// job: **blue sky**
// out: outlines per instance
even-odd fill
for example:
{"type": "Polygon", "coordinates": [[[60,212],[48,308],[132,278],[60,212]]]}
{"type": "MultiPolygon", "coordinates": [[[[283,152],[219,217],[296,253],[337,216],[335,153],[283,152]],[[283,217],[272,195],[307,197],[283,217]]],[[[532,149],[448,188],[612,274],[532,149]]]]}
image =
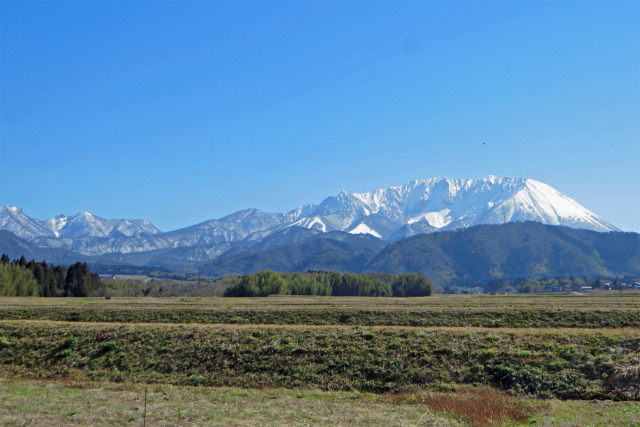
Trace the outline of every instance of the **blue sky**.
{"type": "Polygon", "coordinates": [[[345,191],[368,191],[435,176],[470,178],[492,174],[531,178],[547,183],[625,231],[640,231],[640,1],[350,1],[174,2],[168,1],[18,2],[0,1],[0,206],[19,205],[28,215],[41,219],[86,210],[105,218],[144,218],[166,231],[252,207],[278,213],[345,191]]]}

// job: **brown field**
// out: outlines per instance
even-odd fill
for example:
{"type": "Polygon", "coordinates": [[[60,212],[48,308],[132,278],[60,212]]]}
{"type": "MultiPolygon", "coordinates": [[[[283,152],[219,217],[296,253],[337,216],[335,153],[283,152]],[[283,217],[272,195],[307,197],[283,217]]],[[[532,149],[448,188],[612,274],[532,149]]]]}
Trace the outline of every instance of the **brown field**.
{"type": "Polygon", "coordinates": [[[603,291],[582,294],[516,295],[436,295],[429,297],[409,298],[294,296],[272,296],[264,298],[224,298],[220,297],[200,298],[195,297],[181,298],[143,298],[139,297],[106,299],[102,298],[37,298],[3,297],[0,301],[0,308],[7,307],[75,307],[166,308],[177,306],[184,308],[198,307],[214,310],[245,309],[272,309],[276,310],[299,309],[321,309],[330,308],[380,311],[393,310],[432,311],[444,311],[460,309],[471,310],[502,310],[506,308],[521,309],[549,309],[591,311],[640,310],[640,291],[603,291]]]}

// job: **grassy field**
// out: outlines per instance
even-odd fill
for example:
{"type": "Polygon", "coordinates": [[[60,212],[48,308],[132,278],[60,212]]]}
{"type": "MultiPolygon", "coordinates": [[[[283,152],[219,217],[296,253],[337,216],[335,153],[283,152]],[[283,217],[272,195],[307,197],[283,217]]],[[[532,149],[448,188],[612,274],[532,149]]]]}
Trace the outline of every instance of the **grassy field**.
{"type": "Polygon", "coordinates": [[[212,425],[229,426],[300,425],[350,426],[357,425],[388,426],[392,425],[415,426],[550,426],[636,426],[640,424],[640,405],[635,402],[539,400],[521,398],[484,390],[466,390],[454,393],[432,392],[413,394],[391,395],[351,392],[327,392],[312,390],[220,388],[90,382],[63,380],[0,380],[0,423],[7,426],[40,425],[141,425],[145,419],[149,426],[185,425],[190,426],[212,425]],[[147,394],[145,413],[145,389],[147,394]]]}
{"type": "Polygon", "coordinates": [[[640,425],[640,332],[639,328],[640,294],[605,293],[581,296],[441,296],[411,299],[306,297],[171,299],[134,298],[124,299],[82,299],[0,298],[0,424],[23,425],[25,420],[42,425],[141,422],[142,394],[147,387],[149,425],[371,424],[379,425],[640,425]]]}
{"type": "Polygon", "coordinates": [[[617,328],[624,327],[640,328],[640,292],[604,292],[586,295],[558,296],[455,296],[451,295],[420,298],[313,297],[223,298],[115,298],[110,300],[79,298],[34,298],[30,299],[4,298],[0,303],[0,320],[44,320],[86,322],[169,323],[349,325],[378,326],[424,326],[519,327],[617,328]]]}
{"type": "Polygon", "coordinates": [[[382,309],[391,309],[419,311],[462,309],[476,310],[481,309],[501,310],[507,306],[511,308],[524,308],[599,311],[630,310],[637,311],[640,307],[640,291],[601,291],[582,294],[554,294],[532,295],[523,294],[503,295],[435,295],[430,297],[408,298],[362,297],[284,296],[272,296],[265,298],[116,298],[111,299],[97,298],[37,298],[3,297],[0,301],[0,308],[53,307],[136,307],[155,308],[178,306],[182,308],[195,307],[210,309],[253,309],[257,308],[270,309],[319,309],[328,308],[377,310],[382,309]]]}

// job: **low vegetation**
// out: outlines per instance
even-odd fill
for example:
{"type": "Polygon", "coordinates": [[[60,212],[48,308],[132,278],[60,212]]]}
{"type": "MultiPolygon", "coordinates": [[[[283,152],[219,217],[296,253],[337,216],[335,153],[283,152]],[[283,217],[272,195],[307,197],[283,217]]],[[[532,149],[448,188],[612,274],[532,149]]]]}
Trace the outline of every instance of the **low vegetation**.
{"type": "Polygon", "coordinates": [[[167,299],[163,298],[95,299],[7,299],[0,302],[0,320],[43,320],[85,322],[242,324],[401,326],[433,327],[438,326],[464,327],[569,328],[605,328],[640,327],[640,293],[630,291],[626,293],[605,293],[582,296],[436,296],[425,298],[382,298],[283,296],[264,298],[197,298],[167,299]]]}
{"type": "Polygon", "coordinates": [[[426,425],[443,427],[504,425],[515,426],[549,425],[560,426],[617,426],[624,427],[638,424],[640,417],[640,405],[636,402],[592,401],[571,401],[526,399],[480,388],[463,389],[459,391],[414,393],[386,395],[355,392],[324,392],[317,390],[219,388],[68,380],[16,380],[0,379],[0,401],[4,402],[0,420],[5,426],[39,425],[95,425],[99,424],[120,425],[128,424],[167,425],[246,425],[251,426],[274,425],[319,425],[336,426],[359,425],[383,426],[396,425],[426,425]]]}
{"type": "Polygon", "coordinates": [[[225,289],[231,286],[235,277],[231,278],[225,277],[214,279],[199,278],[198,280],[179,280],[164,278],[151,278],[143,276],[118,276],[115,278],[102,278],[103,286],[89,295],[93,297],[159,297],[163,298],[180,297],[198,297],[196,298],[221,296],[225,289]]]}
{"type": "Polygon", "coordinates": [[[32,378],[67,377],[82,379],[217,386],[310,388],[319,387],[324,390],[352,390],[381,393],[394,393],[460,384],[486,384],[515,394],[570,399],[638,399],[640,379],[637,358],[640,353],[640,334],[634,330],[561,330],[445,328],[347,327],[233,326],[62,323],[43,321],[1,321],[0,330],[3,345],[0,349],[1,371],[4,375],[32,378]]]}

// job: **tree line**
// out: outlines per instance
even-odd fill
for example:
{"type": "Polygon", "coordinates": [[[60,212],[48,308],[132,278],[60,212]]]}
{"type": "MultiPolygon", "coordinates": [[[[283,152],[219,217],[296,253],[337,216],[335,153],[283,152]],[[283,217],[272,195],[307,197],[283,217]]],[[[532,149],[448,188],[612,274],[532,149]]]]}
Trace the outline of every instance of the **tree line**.
{"type": "Polygon", "coordinates": [[[372,296],[406,297],[429,296],[433,294],[435,290],[434,286],[429,279],[422,275],[413,273],[409,274],[394,275],[383,273],[366,273],[362,274],[350,273],[328,272],[280,273],[269,270],[263,270],[255,274],[246,274],[235,279],[235,283],[223,293],[225,297],[262,297],[270,295],[295,295],[372,296]]]}
{"type": "Polygon", "coordinates": [[[17,260],[12,261],[4,253],[0,259],[0,296],[8,296],[77,297],[87,296],[91,292],[103,286],[101,280],[97,273],[92,273],[86,263],[77,262],[67,268],[57,265],[49,265],[44,261],[35,262],[35,260],[27,261],[24,256],[17,260]]]}
{"type": "MultiPolygon", "coordinates": [[[[483,288],[485,292],[491,293],[495,292],[504,293],[529,293],[562,292],[579,291],[585,286],[594,289],[611,289],[615,290],[621,288],[622,283],[630,284],[639,280],[636,276],[627,276],[619,278],[594,277],[558,276],[554,278],[536,279],[527,278],[505,279],[497,279],[491,280],[486,283],[477,283],[477,287],[483,288]]],[[[453,293],[466,289],[462,287],[444,287],[444,294],[453,293]]]]}
{"type": "MultiPolygon", "coordinates": [[[[230,285],[224,292],[225,297],[250,297],[274,295],[378,296],[408,297],[427,296],[434,294],[436,289],[429,279],[422,275],[413,273],[409,274],[393,275],[385,273],[369,273],[359,274],[353,273],[323,272],[279,273],[269,270],[264,270],[257,273],[228,278],[225,282],[230,285]]],[[[80,297],[107,293],[105,285],[96,273],[92,273],[86,263],[77,262],[67,268],[59,265],[48,265],[46,261],[27,261],[24,256],[13,261],[5,254],[0,259],[0,296],[80,297]]],[[[148,294],[149,289],[144,292],[144,296],[148,294]]],[[[123,286],[131,285],[125,282],[123,286]]]]}

